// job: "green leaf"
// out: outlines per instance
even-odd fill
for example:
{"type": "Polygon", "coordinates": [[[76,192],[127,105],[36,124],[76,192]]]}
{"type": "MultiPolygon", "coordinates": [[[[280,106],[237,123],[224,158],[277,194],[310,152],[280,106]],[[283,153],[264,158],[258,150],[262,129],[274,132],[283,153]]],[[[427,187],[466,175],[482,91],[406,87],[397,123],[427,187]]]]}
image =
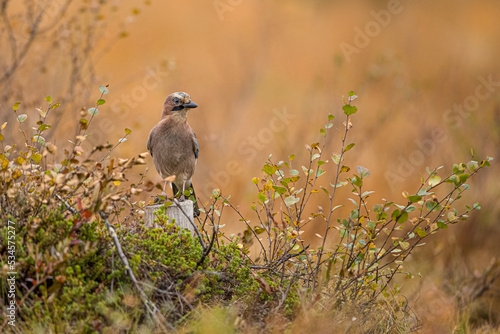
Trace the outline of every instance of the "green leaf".
{"type": "Polygon", "coordinates": [[[319,160],[317,163],[319,167],[320,166],[326,163],[327,163],[327,161],[323,161],[319,160]]]}
{"type": "Polygon", "coordinates": [[[416,208],[416,206],[412,205],[411,205],[407,207],[406,210],[407,212],[411,212],[415,210],[416,208]]]}
{"type": "Polygon", "coordinates": [[[90,108],[88,111],[90,115],[94,116],[98,114],[99,114],[99,110],[96,108],[90,108]]]}
{"type": "Polygon", "coordinates": [[[107,87],[101,85],[100,87],[99,85],[100,92],[103,94],[107,94],[109,92],[108,88],[105,88],[107,87]]]}
{"type": "Polygon", "coordinates": [[[431,187],[433,187],[440,183],[441,179],[441,177],[437,175],[434,175],[430,177],[428,182],[431,187]]]}
{"type": "Polygon", "coordinates": [[[440,206],[441,207],[439,204],[432,201],[429,201],[425,203],[425,205],[428,211],[436,211],[440,210],[440,206]]]}
{"type": "Polygon", "coordinates": [[[289,160],[291,161],[294,160],[296,156],[294,155],[296,154],[292,154],[289,156],[289,160]]]}
{"type": "Polygon", "coordinates": [[[416,227],[415,230],[415,234],[416,232],[418,236],[422,238],[428,235],[427,234],[427,233],[419,227],[416,227]]]}
{"type": "Polygon", "coordinates": [[[409,245],[409,243],[408,242],[400,241],[399,240],[399,244],[403,250],[404,250],[408,249],[409,245]]]}
{"type": "Polygon", "coordinates": [[[333,115],[328,115],[328,120],[334,120],[335,118],[335,116],[333,115]]]}
{"type": "Polygon", "coordinates": [[[258,196],[259,200],[262,200],[260,201],[265,202],[266,200],[266,196],[264,194],[260,193],[258,193],[258,196]]]}
{"type": "Polygon", "coordinates": [[[412,196],[408,196],[408,200],[412,203],[415,203],[421,200],[422,198],[422,196],[416,195],[410,195],[412,196]]]}
{"type": "Polygon", "coordinates": [[[362,187],[363,183],[362,179],[359,176],[355,175],[355,177],[351,179],[351,181],[354,185],[358,187],[362,187]]]}
{"type": "Polygon", "coordinates": [[[459,177],[456,175],[452,175],[445,181],[448,183],[454,183],[455,185],[459,185],[460,181],[459,182],[459,177]]]}
{"type": "Polygon", "coordinates": [[[462,183],[466,182],[470,175],[468,174],[463,173],[465,174],[460,174],[459,177],[459,182],[462,183]]]}
{"type": "Polygon", "coordinates": [[[479,168],[479,166],[478,162],[474,161],[471,161],[467,163],[467,167],[470,173],[471,171],[471,173],[475,171],[479,168]]]}
{"type": "Polygon", "coordinates": [[[98,105],[102,105],[106,103],[107,102],[103,99],[98,99],[96,103],[98,105]]]}
{"type": "Polygon", "coordinates": [[[333,162],[337,165],[339,165],[340,159],[340,155],[335,153],[333,155],[332,153],[332,158],[333,162]]]}
{"type": "Polygon", "coordinates": [[[39,164],[42,158],[42,155],[37,153],[38,154],[33,154],[31,157],[31,158],[34,162],[38,164],[38,162],[39,164]]]}
{"type": "Polygon", "coordinates": [[[255,228],[254,226],[254,231],[256,234],[260,234],[266,231],[264,228],[257,226],[255,228]]]}
{"type": "Polygon", "coordinates": [[[346,104],[343,107],[344,114],[348,116],[356,113],[357,111],[357,107],[346,104]]]}
{"type": "Polygon", "coordinates": [[[408,220],[408,212],[406,211],[404,211],[399,217],[397,220],[397,223],[403,224],[404,223],[408,220]]]}
{"type": "Polygon", "coordinates": [[[366,191],[360,196],[363,198],[369,195],[370,194],[374,193],[376,191],[366,191]]]}
{"type": "Polygon", "coordinates": [[[350,96],[354,96],[355,94],[355,92],[353,91],[349,91],[348,95],[350,96]]]}
{"type": "Polygon", "coordinates": [[[54,109],[60,107],[61,105],[61,103],[56,103],[52,105],[51,104],[50,109],[54,109]]]}
{"type": "Polygon", "coordinates": [[[401,211],[399,209],[395,209],[391,215],[391,219],[394,220],[398,219],[396,218],[399,217],[401,215],[401,211]]]}
{"type": "Polygon", "coordinates": [[[316,172],[316,177],[320,177],[322,175],[326,173],[327,172],[319,168],[318,169],[316,172]]]}
{"type": "Polygon", "coordinates": [[[326,133],[325,129],[321,128],[320,131],[320,133],[324,136],[326,136],[326,133]]]}
{"type": "Polygon", "coordinates": [[[286,193],[287,191],[288,190],[284,187],[274,186],[271,187],[280,195],[282,195],[286,193]]]}
{"type": "Polygon", "coordinates": [[[294,197],[295,196],[290,196],[286,198],[285,197],[284,203],[285,201],[285,205],[289,207],[300,201],[300,198],[294,197]]]}
{"type": "Polygon", "coordinates": [[[333,188],[338,188],[346,185],[349,183],[346,181],[339,181],[336,185],[330,184],[333,188]]]}
{"type": "Polygon", "coordinates": [[[14,103],[12,108],[13,108],[14,111],[17,111],[19,107],[19,106],[21,103],[22,102],[18,102],[14,103]]]}
{"type": "Polygon", "coordinates": [[[125,133],[128,135],[130,135],[132,132],[133,131],[127,128],[125,128],[125,133]]]}
{"type": "Polygon", "coordinates": [[[448,229],[447,223],[446,225],[442,220],[439,220],[437,223],[438,228],[443,229],[448,229]]]}
{"type": "Polygon", "coordinates": [[[434,194],[434,192],[427,192],[428,188],[424,188],[420,189],[417,193],[417,195],[423,196],[430,195],[434,194]]]}
{"type": "Polygon", "coordinates": [[[252,183],[257,184],[258,184],[258,183],[260,179],[255,177],[252,179],[252,183]]]}
{"type": "Polygon", "coordinates": [[[41,124],[38,129],[41,133],[42,132],[46,130],[51,128],[51,125],[47,124],[41,124]]]}
{"type": "Polygon", "coordinates": [[[51,96],[47,96],[44,100],[48,102],[49,102],[50,105],[52,102],[53,101],[51,96]]]}
{"type": "Polygon", "coordinates": [[[268,165],[270,164],[266,165],[265,165],[262,170],[264,170],[262,171],[269,175],[273,175],[276,172],[277,168],[276,166],[272,165],[268,165]]]}
{"type": "Polygon", "coordinates": [[[361,178],[366,178],[370,176],[370,171],[366,168],[362,166],[358,166],[356,167],[359,174],[360,174],[361,178]]]}
{"type": "Polygon", "coordinates": [[[36,143],[38,143],[45,144],[45,140],[42,136],[36,135],[35,134],[32,138],[32,141],[36,143]]]}
{"type": "Polygon", "coordinates": [[[352,149],[355,145],[355,143],[350,143],[352,144],[347,145],[344,150],[344,153],[352,149]]]}
{"type": "Polygon", "coordinates": [[[27,117],[28,118],[26,114],[20,114],[19,116],[18,114],[18,118],[17,116],[19,122],[21,123],[25,121],[26,121],[27,117]]]}
{"type": "Polygon", "coordinates": [[[383,205],[379,204],[375,204],[373,207],[374,212],[377,213],[382,213],[383,211],[383,207],[384,209],[383,205]]]}
{"type": "Polygon", "coordinates": [[[333,209],[332,207],[332,212],[339,208],[345,206],[343,205],[339,205],[335,206],[333,209]]]}
{"type": "Polygon", "coordinates": [[[326,187],[321,186],[320,187],[329,197],[330,195],[329,191],[325,188],[326,187]]]}

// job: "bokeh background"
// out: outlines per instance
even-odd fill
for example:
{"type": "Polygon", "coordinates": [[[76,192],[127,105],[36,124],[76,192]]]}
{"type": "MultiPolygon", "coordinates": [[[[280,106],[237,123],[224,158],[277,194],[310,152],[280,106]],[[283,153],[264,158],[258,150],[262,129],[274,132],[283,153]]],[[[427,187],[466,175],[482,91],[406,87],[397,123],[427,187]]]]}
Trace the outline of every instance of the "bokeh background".
{"type": "MultiPolygon", "coordinates": [[[[299,168],[308,154],[303,145],[321,141],[319,130],[326,122],[328,113],[338,116],[328,138],[327,156],[339,150],[339,138],[335,131],[342,128],[342,98],[352,89],[358,96],[350,141],[357,143],[345,161],[353,168],[360,164],[372,172],[365,184],[368,190],[375,190],[372,205],[384,198],[403,202],[402,192],[414,190],[426,166],[435,167],[473,159],[480,160],[487,156],[500,157],[500,20],[500,3],[494,0],[468,1],[313,1],[249,1],[245,0],[177,1],[142,1],[1,0],[0,5],[0,121],[10,124],[5,131],[15,141],[18,136],[11,104],[21,101],[20,111],[29,115],[28,127],[37,122],[36,108],[42,106],[47,95],[63,104],[48,117],[55,130],[46,139],[63,148],[75,132],[82,108],[91,108],[100,94],[98,86],[109,84],[109,93],[89,132],[88,147],[107,141],[115,144],[127,128],[134,130],[129,139],[114,151],[114,156],[132,156],[145,151],[149,130],[158,122],[165,97],[173,91],[186,91],[199,106],[189,114],[189,122],[197,134],[201,150],[194,181],[199,198],[206,201],[214,188],[219,188],[252,220],[250,206],[257,197],[251,178],[262,176],[261,168],[271,153],[276,162],[294,153],[299,168]]],[[[473,178],[464,202],[481,202],[482,210],[472,215],[470,221],[453,227],[428,241],[428,247],[413,255],[407,269],[424,277],[400,283],[414,310],[423,323],[425,332],[449,332],[458,321],[458,299],[498,274],[494,263],[500,254],[499,198],[500,194],[499,169],[494,159],[492,168],[473,178]]],[[[494,281],[485,291],[468,303],[468,313],[475,322],[500,323],[500,285],[494,281]]],[[[150,158],[146,178],[155,182],[160,181],[150,158]]],[[[227,230],[237,231],[243,228],[236,219],[227,219],[227,230]]],[[[142,194],[139,198],[148,200],[152,194],[142,194]]]]}

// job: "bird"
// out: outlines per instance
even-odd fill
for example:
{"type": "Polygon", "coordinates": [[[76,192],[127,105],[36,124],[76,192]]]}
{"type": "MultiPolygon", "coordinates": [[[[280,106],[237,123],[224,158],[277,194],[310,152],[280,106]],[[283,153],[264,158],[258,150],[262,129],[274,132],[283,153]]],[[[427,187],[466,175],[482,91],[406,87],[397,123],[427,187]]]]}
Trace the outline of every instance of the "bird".
{"type": "Polygon", "coordinates": [[[167,183],[175,176],[172,182],[172,187],[174,198],[182,190],[180,199],[184,200],[184,191],[191,189],[195,200],[193,211],[196,218],[200,213],[193,186],[192,185],[192,177],[194,173],[197,162],[199,151],[199,147],[195,133],[191,127],[187,122],[187,115],[190,110],[198,107],[198,105],[192,101],[190,95],[184,92],[176,92],[169,95],[165,100],[161,116],[161,120],[154,126],[150,132],[147,143],[147,147],[153,159],[156,170],[163,179],[167,179],[163,189],[164,194],[167,183]]]}

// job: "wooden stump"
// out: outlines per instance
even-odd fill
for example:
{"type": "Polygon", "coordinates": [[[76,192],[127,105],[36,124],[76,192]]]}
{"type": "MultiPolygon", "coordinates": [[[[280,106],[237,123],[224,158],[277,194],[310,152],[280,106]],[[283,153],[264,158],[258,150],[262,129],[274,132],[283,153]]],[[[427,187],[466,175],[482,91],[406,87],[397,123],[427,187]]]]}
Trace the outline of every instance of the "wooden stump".
{"type": "MultiPolygon", "coordinates": [[[[179,203],[180,209],[174,202],[171,206],[167,207],[166,216],[169,218],[168,223],[175,219],[175,224],[181,228],[190,230],[194,236],[194,228],[190,221],[194,221],[193,214],[193,202],[190,200],[186,200],[179,203]]],[[[159,227],[154,224],[154,220],[157,216],[153,213],[158,210],[164,204],[157,204],[155,205],[150,205],[145,207],[145,227],[150,228],[155,227],[159,227]]]]}

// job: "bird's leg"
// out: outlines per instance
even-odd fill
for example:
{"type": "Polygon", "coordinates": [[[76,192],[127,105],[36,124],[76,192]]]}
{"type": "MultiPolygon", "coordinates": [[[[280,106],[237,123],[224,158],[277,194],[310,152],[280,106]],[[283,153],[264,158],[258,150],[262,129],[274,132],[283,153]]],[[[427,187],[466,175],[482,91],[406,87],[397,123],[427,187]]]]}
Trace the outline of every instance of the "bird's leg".
{"type": "Polygon", "coordinates": [[[167,197],[165,190],[165,189],[167,185],[168,181],[165,181],[164,188],[163,186],[163,191],[161,195],[157,195],[154,201],[154,204],[162,203],[167,197]]]}
{"type": "Polygon", "coordinates": [[[186,181],[184,179],[182,189],[182,193],[180,199],[182,201],[186,200],[185,199],[185,198],[184,194],[186,181]]]}

